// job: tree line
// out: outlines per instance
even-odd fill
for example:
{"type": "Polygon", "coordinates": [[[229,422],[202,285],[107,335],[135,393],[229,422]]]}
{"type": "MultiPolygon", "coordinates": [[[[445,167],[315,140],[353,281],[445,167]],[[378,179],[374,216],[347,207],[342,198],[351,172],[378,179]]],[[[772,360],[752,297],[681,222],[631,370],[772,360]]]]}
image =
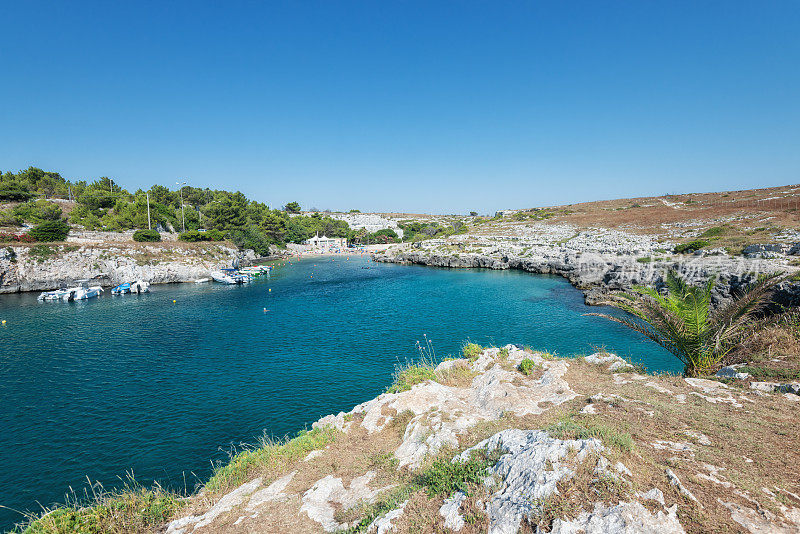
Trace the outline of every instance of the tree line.
{"type": "Polygon", "coordinates": [[[251,248],[260,254],[267,254],[269,246],[301,242],[316,234],[349,238],[355,235],[347,223],[320,213],[300,215],[301,207],[296,201],[277,209],[260,202],[248,199],[243,193],[188,186],[173,191],[163,185],[153,185],[147,190],[128,191],[106,176],[90,182],[85,180],[71,181],[64,178],[58,173],[31,167],[18,172],[0,172],[0,201],[16,204],[5,209],[0,209],[0,226],[12,226],[27,222],[36,224],[50,220],[60,220],[64,216],[62,206],[47,199],[62,199],[75,201],[67,216],[68,223],[92,230],[117,231],[154,228],[176,231],[196,232],[200,230],[212,230],[214,235],[221,235],[243,248],[251,248]]]}

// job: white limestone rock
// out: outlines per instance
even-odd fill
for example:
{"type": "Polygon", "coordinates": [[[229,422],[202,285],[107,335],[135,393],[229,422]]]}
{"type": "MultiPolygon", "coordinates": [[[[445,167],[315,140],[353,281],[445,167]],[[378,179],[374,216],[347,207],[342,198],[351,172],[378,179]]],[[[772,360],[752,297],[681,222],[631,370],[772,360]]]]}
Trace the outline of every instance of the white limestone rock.
{"type": "Polygon", "coordinates": [[[555,519],[551,533],[556,534],[681,534],[685,532],[677,518],[677,506],[674,505],[665,512],[650,513],[640,502],[621,502],[616,505],[606,505],[602,503],[596,503],[592,512],[583,512],[573,520],[555,519]]]}
{"type": "Polygon", "coordinates": [[[568,401],[578,396],[563,378],[570,364],[562,360],[548,360],[537,354],[528,354],[509,344],[507,362],[514,366],[524,358],[529,358],[545,371],[538,379],[524,377],[520,373],[503,369],[497,358],[500,349],[487,349],[470,365],[471,369],[479,373],[467,388],[450,387],[430,380],[414,386],[410,390],[398,393],[388,393],[354,408],[353,413],[364,413],[361,425],[371,433],[380,431],[398,415],[404,413],[412,414],[401,444],[395,452],[400,467],[418,467],[426,456],[438,452],[444,446],[458,447],[458,436],[479,422],[500,419],[506,412],[519,416],[542,413],[551,407],[568,401]]]}
{"type": "Polygon", "coordinates": [[[465,522],[460,512],[460,508],[462,504],[466,499],[466,495],[462,491],[458,491],[452,496],[446,500],[439,510],[439,515],[444,518],[444,526],[449,529],[458,532],[465,526],[465,522]]]}
{"type": "Polygon", "coordinates": [[[225,513],[230,512],[233,508],[242,504],[247,496],[251,494],[261,485],[262,479],[257,478],[240,486],[224,496],[204,514],[196,516],[188,516],[172,521],[167,527],[166,534],[181,534],[192,532],[196,529],[204,527],[210,524],[219,516],[225,513]]]}
{"type": "Polygon", "coordinates": [[[386,513],[382,516],[374,520],[367,528],[367,532],[377,534],[386,534],[396,530],[393,521],[399,519],[403,514],[408,501],[404,501],[399,507],[386,513]]]}
{"type": "Polygon", "coordinates": [[[489,472],[499,481],[486,507],[490,522],[489,534],[516,533],[522,519],[535,511],[535,503],[555,492],[557,483],[564,477],[572,477],[575,470],[562,462],[571,450],[575,452],[575,461],[582,463],[590,453],[603,451],[603,446],[598,439],[572,440],[562,440],[550,437],[545,431],[527,431],[513,429],[500,432],[462,453],[454,461],[469,459],[473,451],[483,449],[490,451],[499,449],[505,452],[489,472]]]}
{"type": "Polygon", "coordinates": [[[368,485],[377,474],[373,470],[351,480],[349,487],[345,488],[342,479],[329,475],[318,481],[302,495],[300,512],[305,513],[313,520],[319,523],[326,532],[333,532],[341,528],[346,528],[350,525],[337,522],[334,517],[336,511],[334,504],[340,505],[342,509],[348,509],[354,506],[360,501],[372,502],[380,492],[391,487],[387,487],[371,490],[368,485]]]}

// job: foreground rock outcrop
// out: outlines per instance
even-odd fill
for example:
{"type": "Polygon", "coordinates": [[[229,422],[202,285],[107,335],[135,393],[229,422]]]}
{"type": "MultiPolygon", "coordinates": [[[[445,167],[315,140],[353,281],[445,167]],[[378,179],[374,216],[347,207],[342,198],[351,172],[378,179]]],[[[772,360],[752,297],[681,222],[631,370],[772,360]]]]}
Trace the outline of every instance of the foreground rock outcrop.
{"type": "Polygon", "coordinates": [[[385,393],[346,412],[321,418],[310,432],[292,441],[235,459],[210,485],[188,503],[187,511],[164,527],[169,534],[196,532],[485,532],[501,534],[548,531],[561,533],[796,532],[800,531],[800,443],[796,423],[800,397],[791,393],[770,393],[711,380],[637,374],[625,360],[606,353],[575,359],[560,359],[510,346],[485,349],[476,358],[443,361],[428,378],[404,391],[385,393]],[[530,360],[527,375],[518,370],[523,360],[530,360]]]}

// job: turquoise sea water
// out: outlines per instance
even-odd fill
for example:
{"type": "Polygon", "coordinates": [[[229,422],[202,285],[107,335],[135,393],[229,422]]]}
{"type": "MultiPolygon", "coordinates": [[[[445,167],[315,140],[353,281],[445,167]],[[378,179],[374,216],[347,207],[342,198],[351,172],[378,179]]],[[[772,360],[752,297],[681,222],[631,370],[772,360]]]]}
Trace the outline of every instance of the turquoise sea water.
{"type": "MultiPolygon", "coordinates": [[[[0,319],[8,321],[0,330],[0,452],[0,504],[18,510],[37,510],[37,505],[63,501],[70,486],[81,494],[88,478],[111,488],[129,470],[145,483],[154,479],[173,487],[191,489],[210,475],[210,461],[226,458],[232,444],[251,442],[264,431],[277,437],[296,432],[326,414],[345,410],[380,393],[390,382],[395,364],[419,357],[414,343],[428,334],[439,358],[456,353],[465,339],[484,344],[517,343],[565,355],[590,353],[598,345],[658,370],[681,370],[667,353],[641,337],[608,320],[580,315],[598,309],[585,307],[581,294],[560,277],[533,275],[517,271],[452,270],[374,263],[356,256],[349,260],[311,259],[276,268],[270,280],[242,286],[180,284],[152,287],[152,294],[113,297],[107,292],[97,300],[72,303],[39,303],[35,294],[0,295],[0,319]]],[[[0,507],[0,529],[9,527],[22,516],[0,507]]]]}

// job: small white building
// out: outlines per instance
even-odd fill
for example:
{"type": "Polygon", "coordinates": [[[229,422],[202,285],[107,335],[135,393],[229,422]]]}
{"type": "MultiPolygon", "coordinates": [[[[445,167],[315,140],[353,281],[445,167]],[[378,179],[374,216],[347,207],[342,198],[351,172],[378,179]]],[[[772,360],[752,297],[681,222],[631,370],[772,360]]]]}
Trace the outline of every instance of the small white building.
{"type": "Polygon", "coordinates": [[[318,234],[313,237],[306,240],[303,244],[322,250],[342,249],[347,247],[347,242],[346,238],[337,238],[322,236],[321,238],[318,234]]]}

